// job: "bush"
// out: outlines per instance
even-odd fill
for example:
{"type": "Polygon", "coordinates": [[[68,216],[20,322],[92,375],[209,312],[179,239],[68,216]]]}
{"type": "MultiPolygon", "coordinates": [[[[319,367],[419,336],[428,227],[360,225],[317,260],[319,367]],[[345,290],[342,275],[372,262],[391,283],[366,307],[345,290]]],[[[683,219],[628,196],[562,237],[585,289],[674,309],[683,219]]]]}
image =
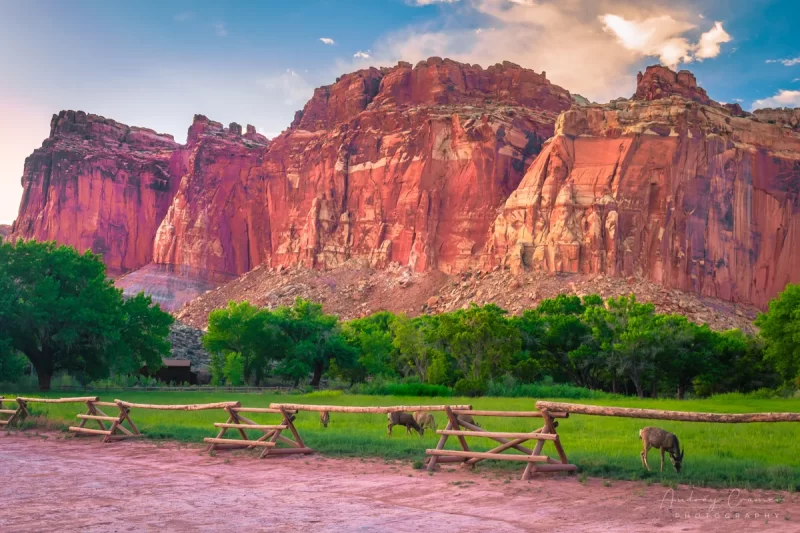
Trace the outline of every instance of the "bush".
{"type": "Polygon", "coordinates": [[[448,397],[453,395],[453,390],[443,385],[434,385],[415,382],[407,383],[379,382],[377,383],[368,383],[355,385],[351,390],[352,393],[358,394],[375,395],[400,396],[448,397]]]}
{"type": "Polygon", "coordinates": [[[485,382],[478,380],[470,380],[462,378],[455,383],[454,390],[457,395],[471,397],[482,396],[486,393],[487,385],[485,382]]]}
{"type": "Polygon", "coordinates": [[[509,383],[507,379],[506,382],[494,381],[490,381],[487,385],[485,395],[499,397],[521,397],[544,398],[589,399],[605,399],[620,398],[623,396],[566,384],[557,384],[550,382],[543,382],[531,384],[509,383]]]}

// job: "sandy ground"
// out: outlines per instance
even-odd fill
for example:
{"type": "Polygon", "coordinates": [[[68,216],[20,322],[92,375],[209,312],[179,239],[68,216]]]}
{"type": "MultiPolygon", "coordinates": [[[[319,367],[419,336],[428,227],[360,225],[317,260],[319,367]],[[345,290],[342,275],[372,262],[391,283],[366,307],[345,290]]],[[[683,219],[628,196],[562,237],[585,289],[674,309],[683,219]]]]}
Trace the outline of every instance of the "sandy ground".
{"type": "Polygon", "coordinates": [[[800,532],[800,498],[799,494],[702,490],[680,487],[674,491],[659,485],[616,481],[607,486],[598,478],[580,483],[578,477],[542,477],[529,482],[518,481],[517,472],[465,471],[451,466],[431,476],[404,463],[319,457],[282,457],[260,460],[247,453],[219,452],[215,458],[201,453],[201,448],[133,441],[103,445],[93,438],[73,438],[55,434],[44,436],[0,433],[0,529],[3,533],[48,531],[115,532],[139,531],[358,532],[384,531],[491,532],[545,531],[550,532],[715,532],[760,531],[800,532]]]}

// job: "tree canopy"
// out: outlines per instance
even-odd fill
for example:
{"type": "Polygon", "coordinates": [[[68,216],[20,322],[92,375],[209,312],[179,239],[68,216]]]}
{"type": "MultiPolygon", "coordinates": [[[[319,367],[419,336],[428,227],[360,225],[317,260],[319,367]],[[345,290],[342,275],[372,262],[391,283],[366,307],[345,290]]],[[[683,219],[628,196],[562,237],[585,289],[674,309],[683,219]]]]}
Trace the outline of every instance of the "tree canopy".
{"type": "Polygon", "coordinates": [[[169,354],[168,332],[173,318],[153,304],[150,298],[141,294],[124,301],[122,294],[107,277],[100,257],[88,251],[82,255],[73,248],[49,242],[28,241],[15,244],[8,243],[0,244],[0,340],[4,347],[0,352],[22,354],[29,359],[36,371],[41,390],[49,390],[53,372],[66,369],[89,380],[105,377],[112,371],[123,373],[133,372],[145,365],[152,369],[161,367],[163,355],[169,354]]]}

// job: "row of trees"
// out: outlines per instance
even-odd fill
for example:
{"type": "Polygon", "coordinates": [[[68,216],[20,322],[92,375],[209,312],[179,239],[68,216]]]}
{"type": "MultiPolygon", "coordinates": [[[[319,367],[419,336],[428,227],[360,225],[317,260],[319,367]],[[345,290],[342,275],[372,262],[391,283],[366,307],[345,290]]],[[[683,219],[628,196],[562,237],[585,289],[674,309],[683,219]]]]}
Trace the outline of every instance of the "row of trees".
{"type": "Polygon", "coordinates": [[[733,391],[745,392],[794,380],[798,372],[797,342],[772,342],[773,336],[784,338],[800,303],[778,304],[800,296],[800,288],[791,286],[758,321],[764,336],[752,336],[735,329],[721,333],[693,323],[682,316],[657,314],[651,304],[639,303],[633,295],[605,300],[595,295],[583,297],[561,295],[515,317],[495,305],[475,306],[453,312],[412,318],[385,312],[342,323],[334,316],[323,314],[321,306],[298,298],[293,307],[281,307],[273,311],[238,302],[212,313],[204,344],[213,355],[212,373],[216,381],[257,382],[269,375],[278,375],[297,383],[311,375],[311,385],[317,385],[323,373],[355,383],[374,377],[411,380],[454,387],[458,393],[481,394],[490,380],[510,375],[521,383],[533,383],[548,376],[557,381],[595,389],[644,395],[674,394],[681,399],[689,390],[701,395],[733,391]]]}
{"type": "MultiPolygon", "coordinates": [[[[549,377],[556,381],[596,389],[644,395],[673,394],[682,397],[691,390],[700,395],[730,391],[748,391],[795,381],[800,371],[800,285],[790,285],[755,322],[762,332],[756,337],[734,330],[720,333],[692,323],[682,316],[656,314],[651,304],[641,304],[632,296],[604,300],[598,296],[559,296],[514,317],[495,305],[475,306],[453,312],[412,318],[385,312],[342,323],[336,316],[325,314],[320,305],[300,299],[292,306],[268,311],[243,302],[212,312],[203,342],[212,355],[211,368],[214,382],[257,383],[274,374],[297,384],[307,379],[315,386],[325,374],[355,383],[376,377],[451,386],[461,393],[480,394],[489,380],[510,376],[525,384],[549,377]]],[[[89,252],[80,255],[73,248],[32,241],[0,245],[0,380],[14,380],[30,362],[36,370],[41,388],[47,390],[53,373],[63,369],[86,381],[107,377],[110,373],[135,374],[143,365],[155,370],[171,350],[167,337],[173,319],[143,294],[125,300],[107,277],[100,257],[89,252]]]]}
{"type": "Polygon", "coordinates": [[[151,302],[150,298],[142,293],[126,300],[108,277],[100,256],[91,253],[79,254],[74,248],[48,243],[29,241],[14,245],[10,243],[0,244],[0,381],[12,381],[21,376],[28,363],[34,366],[41,390],[49,390],[52,375],[59,370],[68,371],[86,381],[108,377],[111,372],[122,374],[137,373],[143,365],[155,370],[162,365],[162,357],[170,354],[168,335],[173,318],[151,302]]]}

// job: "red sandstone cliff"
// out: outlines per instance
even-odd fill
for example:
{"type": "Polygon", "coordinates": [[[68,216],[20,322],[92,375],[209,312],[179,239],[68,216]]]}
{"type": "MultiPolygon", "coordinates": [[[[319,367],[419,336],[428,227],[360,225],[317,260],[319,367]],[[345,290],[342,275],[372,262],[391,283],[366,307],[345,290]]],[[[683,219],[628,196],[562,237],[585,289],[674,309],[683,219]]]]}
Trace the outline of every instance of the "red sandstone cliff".
{"type": "Polygon", "coordinates": [[[122,278],[119,285],[134,291],[149,287],[171,309],[220,282],[264,264],[273,267],[298,264],[318,268],[335,268],[350,260],[380,269],[395,261],[416,271],[460,272],[476,267],[502,265],[513,269],[637,276],[666,286],[761,306],[789,281],[800,281],[800,270],[791,267],[800,257],[800,142],[796,110],[763,110],[750,115],[739,107],[714,104],[689,72],[650,66],[640,77],[634,98],[605,105],[574,105],[570,94],[537,73],[509,63],[483,68],[432,58],[418,64],[357,71],[319,89],[286,131],[271,141],[234,123],[227,128],[198,114],[182,147],[169,137],[83,113],[63,112],[54,118],[51,136],[26,162],[23,184],[25,192],[12,237],[50,239],[101,252],[113,271],[141,269],[122,278]]]}
{"type": "Polygon", "coordinates": [[[263,263],[273,266],[299,263],[315,267],[333,267],[355,257],[379,268],[392,261],[410,265],[418,271],[433,269],[452,271],[466,267],[483,246],[496,210],[516,187],[544,140],[551,136],[557,115],[571,106],[570,94],[534,72],[509,63],[484,69],[434,57],[413,67],[405,62],[391,69],[367,69],[343,76],[333,85],[319,88],[289,129],[265,146],[254,142],[249,147],[221,132],[218,125],[190,139],[184,150],[189,153],[189,173],[184,177],[155,239],[154,260],[159,263],[186,265],[207,271],[241,274],[263,263]]]}
{"type": "Polygon", "coordinates": [[[52,117],[50,134],[39,149],[26,159],[22,183],[24,190],[18,217],[12,228],[11,239],[33,238],[73,245],[81,250],[90,249],[102,255],[111,272],[117,272],[137,268],[151,261],[153,237],[175,194],[175,177],[184,173],[182,161],[172,159],[173,153],[179,146],[170,135],[160,135],[149,129],[130,127],[102,117],[78,111],[64,111],[52,117]]]}
{"type": "Polygon", "coordinates": [[[554,272],[604,273],[645,278],[663,285],[734,301],[763,305],[789,282],[800,282],[800,141],[800,136],[789,128],[733,115],[727,108],[710,102],[689,73],[674,74],[662,67],[651,67],[640,79],[633,101],[616,101],[610,106],[576,107],[560,116],[555,135],[537,158],[495,222],[486,256],[490,264],[499,262],[515,270],[536,269],[554,272]]]}
{"type": "Polygon", "coordinates": [[[1,243],[10,235],[11,231],[11,226],[9,225],[4,224],[0,224],[0,243],[1,243]]]}

